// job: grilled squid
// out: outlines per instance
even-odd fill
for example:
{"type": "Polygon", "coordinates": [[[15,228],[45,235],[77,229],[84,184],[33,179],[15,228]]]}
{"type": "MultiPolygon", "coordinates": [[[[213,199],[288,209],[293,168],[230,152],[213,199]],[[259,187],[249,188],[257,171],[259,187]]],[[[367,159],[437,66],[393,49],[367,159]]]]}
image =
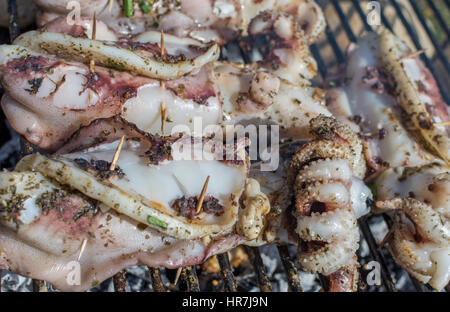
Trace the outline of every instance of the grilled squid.
{"type": "MultiPolygon", "coordinates": [[[[153,1],[150,9],[152,13],[146,14],[141,11],[136,2],[133,17],[125,18],[122,6],[122,1],[79,1],[81,16],[91,18],[96,11],[97,17],[102,20],[118,33],[125,35],[140,33],[150,29],[162,30],[166,33],[170,33],[180,37],[188,37],[205,42],[216,41],[222,42],[232,40],[241,34],[246,35],[249,23],[263,11],[272,10],[291,14],[304,31],[309,41],[313,41],[324,30],[325,20],[320,7],[312,0],[266,0],[262,1],[248,0],[233,0],[229,1],[219,0],[190,0],[174,1],[163,0],[153,1]]],[[[37,23],[41,26],[61,15],[67,16],[71,9],[68,5],[70,1],[36,0],[37,4],[43,9],[44,13],[39,18],[37,23]]]]}
{"type": "Polygon", "coordinates": [[[450,282],[450,170],[441,162],[435,162],[419,167],[399,168],[387,170],[377,179],[378,207],[384,210],[395,212],[393,229],[388,241],[390,251],[401,266],[421,282],[430,284],[435,290],[442,290],[450,282]]]}
{"type": "Polygon", "coordinates": [[[156,137],[146,134],[121,118],[99,119],[78,131],[55,155],[48,157],[37,154],[27,156],[20,161],[13,172],[0,172],[0,245],[1,253],[0,268],[49,282],[62,291],[85,291],[126,267],[143,263],[149,266],[173,268],[201,263],[214,254],[225,252],[246,242],[263,228],[261,221],[271,206],[255,180],[247,180],[248,164],[243,144],[238,142],[225,151],[221,141],[209,146],[212,141],[206,138],[156,137]],[[113,170],[110,164],[117,149],[117,137],[124,137],[123,147],[113,170]],[[211,177],[199,211],[197,206],[206,176],[211,177]],[[69,279],[77,263],[80,267],[80,279],[73,281],[69,279]],[[237,229],[238,225],[247,225],[241,233],[237,229]],[[203,148],[191,146],[193,142],[202,144],[203,148]]]}
{"type": "Polygon", "coordinates": [[[103,204],[65,186],[37,172],[25,171],[21,172],[0,172],[0,269],[23,275],[34,279],[45,280],[61,291],[86,291],[123,269],[138,264],[143,264],[153,267],[175,268],[202,263],[213,254],[225,252],[242,243],[244,239],[234,234],[227,234],[216,236],[212,239],[178,239],[164,234],[143,223],[138,222],[111,209],[104,209],[103,204]]]}
{"type": "MultiPolygon", "coordinates": [[[[164,47],[164,53],[167,53],[166,60],[169,61],[184,58],[191,60],[198,56],[212,45],[205,44],[191,38],[183,37],[179,37],[169,34],[164,34],[161,38],[161,33],[154,30],[150,30],[131,36],[122,36],[111,29],[101,20],[96,20],[96,39],[120,47],[127,47],[133,50],[142,50],[140,53],[147,51],[148,55],[154,54],[155,55],[161,55],[161,40],[163,37],[164,47]]],[[[94,25],[93,18],[82,17],[69,25],[66,18],[60,17],[44,25],[40,30],[45,32],[65,34],[77,38],[92,39],[94,25]]]]}
{"type": "Polygon", "coordinates": [[[258,181],[253,179],[249,179],[243,194],[244,198],[243,204],[240,210],[240,217],[237,226],[238,233],[250,240],[257,239],[264,227],[264,217],[270,210],[270,202],[268,198],[261,190],[258,181]]]}
{"type": "Polygon", "coordinates": [[[404,117],[396,100],[395,95],[387,77],[380,63],[380,36],[374,33],[370,33],[360,40],[357,45],[351,45],[348,50],[347,57],[348,61],[345,70],[334,79],[330,79],[333,88],[326,89],[326,100],[327,106],[336,118],[350,126],[355,131],[359,133],[363,141],[369,167],[379,173],[387,167],[412,166],[419,166],[427,163],[435,157],[424,150],[419,142],[415,140],[414,134],[409,131],[411,127],[406,127],[404,117]]]}
{"type": "Polygon", "coordinates": [[[315,77],[317,72],[317,65],[309,50],[309,43],[301,26],[295,21],[295,17],[286,13],[275,11],[265,11],[252,20],[249,26],[249,33],[255,40],[257,36],[264,35],[270,44],[264,45],[261,50],[264,55],[259,64],[275,75],[297,84],[307,83],[307,80],[315,77]]]}
{"type": "MultiPolygon", "coordinates": [[[[264,1],[260,2],[252,1],[218,1],[190,0],[180,2],[178,7],[155,2],[154,9],[158,14],[160,21],[154,22],[148,21],[153,15],[146,15],[140,16],[138,12],[134,16],[124,20],[131,24],[135,21],[149,25],[158,25],[152,28],[137,26],[132,33],[135,37],[126,36],[110,23],[110,16],[100,14],[100,20],[111,26],[110,32],[115,32],[122,48],[125,41],[132,41],[133,53],[143,54],[142,50],[149,47],[142,44],[142,37],[149,33],[156,33],[158,42],[161,40],[159,29],[180,41],[191,40],[198,46],[200,42],[209,46],[214,42],[221,45],[239,37],[248,35],[253,40],[266,40],[268,44],[263,44],[262,51],[262,60],[258,63],[269,71],[293,83],[303,84],[316,75],[317,71],[317,65],[309,50],[309,46],[323,30],[325,25],[323,16],[319,6],[312,1],[297,0],[293,1],[264,1]],[[186,25],[186,19],[191,19],[192,25],[186,25]]],[[[114,57],[115,63],[143,71],[140,67],[129,64],[130,57],[121,51],[113,50],[109,47],[105,50],[103,44],[97,48],[98,41],[94,41],[94,46],[87,44],[90,40],[81,40],[50,34],[43,34],[29,33],[24,40],[16,42],[61,55],[77,56],[81,45],[83,51],[104,63],[114,57]],[[117,57],[119,51],[122,56],[119,63],[117,57]],[[106,54],[100,58],[98,53],[106,54]],[[53,40],[54,44],[48,42],[53,40]]],[[[44,25],[43,30],[65,33],[72,36],[83,32],[77,24],[84,24],[92,18],[88,16],[79,18],[72,22],[77,26],[68,26],[66,17],[60,17],[53,20],[44,25]]],[[[101,22],[102,29],[100,33],[104,33],[105,23],[101,22]]],[[[154,68],[154,64],[150,64],[148,67],[154,68]]],[[[154,76],[156,72],[150,72],[154,76]]],[[[111,42],[105,43],[110,46],[111,42]]]]}
{"type": "Polygon", "coordinates": [[[201,131],[200,135],[206,135],[207,126],[244,124],[249,121],[256,121],[267,124],[277,124],[281,126],[282,134],[297,137],[308,137],[308,120],[320,114],[330,114],[323,104],[323,96],[321,89],[294,85],[269,73],[264,72],[251,67],[219,62],[208,64],[195,73],[170,81],[165,81],[165,89],[159,80],[134,75],[97,66],[94,74],[88,66],[80,63],[70,62],[36,53],[20,46],[5,46],[0,47],[0,78],[6,93],[2,99],[2,107],[13,128],[24,136],[32,143],[44,149],[54,151],[60,147],[66,139],[81,126],[89,124],[93,119],[110,117],[119,114],[128,121],[137,125],[140,129],[152,133],[161,133],[161,103],[165,101],[165,133],[191,131],[201,131]]]}
{"type": "Polygon", "coordinates": [[[63,154],[61,150],[57,155],[48,157],[38,154],[29,155],[20,161],[16,169],[20,171],[35,171],[72,188],[139,222],[146,224],[162,233],[176,238],[193,239],[231,230],[238,218],[239,200],[245,185],[248,172],[248,160],[245,150],[246,142],[238,142],[235,146],[225,148],[221,142],[211,140],[186,137],[154,137],[143,133],[121,120],[111,123],[112,131],[93,125],[78,134],[86,132],[96,138],[93,146],[63,154]],[[117,163],[114,170],[109,170],[118,145],[117,133],[123,127],[134,129],[131,135],[127,134],[117,163]],[[200,211],[196,208],[205,180],[210,175],[210,181],[200,211]]]}
{"type": "Polygon", "coordinates": [[[408,96],[420,94],[421,103],[416,103],[419,109],[426,103],[427,115],[437,122],[448,120],[447,110],[440,97],[436,84],[431,75],[417,58],[408,56],[405,46],[385,31],[380,34],[370,33],[357,44],[349,47],[347,69],[333,82],[340,85],[327,91],[327,106],[337,118],[359,132],[364,143],[366,158],[371,169],[377,171],[372,176],[377,195],[378,206],[388,211],[395,210],[395,215],[392,234],[389,238],[389,249],[398,263],[419,280],[425,283],[429,282],[435,289],[442,289],[448,282],[448,245],[428,231],[423,237],[417,234],[429,230],[432,222],[438,228],[446,228],[449,204],[448,181],[448,167],[439,157],[427,151],[428,143],[417,135],[418,130],[412,120],[416,114],[410,114],[398,94],[397,85],[408,96]],[[413,90],[405,86],[405,80],[398,68],[392,73],[386,66],[386,40],[395,41],[397,45],[391,51],[404,50],[406,57],[398,60],[398,66],[403,66],[412,80],[420,89],[413,90]]]}
{"type": "Polygon", "coordinates": [[[198,48],[199,53],[188,59],[185,54],[172,55],[170,54],[161,54],[161,48],[155,43],[147,42],[106,41],[96,40],[59,33],[31,31],[23,34],[14,41],[14,44],[26,47],[34,51],[42,53],[47,53],[71,60],[88,63],[92,60],[98,64],[104,66],[127,71],[152,78],[169,79],[173,79],[178,78],[191,72],[210,62],[218,59],[220,52],[218,46],[214,44],[198,48]]]}
{"type": "MultiPolygon", "coordinates": [[[[60,33],[69,35],[76,38],[86,38],[93,39],[94,22],[92,18],[82,17],[79,19],[74,20],[69,24],[66,17],[61,17],[53,20],[39,29],[43,32],[60,33]]],[[[115,41],[119,40],[120,36],[115,32],[108,27],[105,23],[100,20],[96,20],[95,25],[95,39],[102,41],[115,41]]]]}
{"type": "Polygon", "coordinates": [[[380,62],[387,75],[391,78],[398,102],[400,106],[407,115],[410,121],[428,148],[450,165],[450,141],[449,132],[445,125],[438,125],[442,122],[448,121],[448,109],[441,96],[438,91],[436,83],[427,69],[417,56],[411,57],[412,52],[406,44],[397,38],[391,33],[385,30],[381,33],[380,40],[380,62]]]}
{"type": "Polygon", "coordinates": [[[338,122],[332,117],[319,116],[311,121],[311,130],[316,138],[302,146],[292,159],[288,174],[288,183],[292,185],[294,196],[295,216],[297,220],[296,232],[300,240],[298,255],[298,261],[304,271],[317,272],[330,276],[332,284],[329,289],[354,291],[357,280],[357,266],[355,253],[359,246],[359,233],[356,222],[357,217],[367,213],[367,199],[371,197],[370,192],[361,180],[365,176],[366,168],[361,142],[355,133],[348,127],[338,122]],[[333,284],[335,274],[341,276],[342,285],[333,284]]]}

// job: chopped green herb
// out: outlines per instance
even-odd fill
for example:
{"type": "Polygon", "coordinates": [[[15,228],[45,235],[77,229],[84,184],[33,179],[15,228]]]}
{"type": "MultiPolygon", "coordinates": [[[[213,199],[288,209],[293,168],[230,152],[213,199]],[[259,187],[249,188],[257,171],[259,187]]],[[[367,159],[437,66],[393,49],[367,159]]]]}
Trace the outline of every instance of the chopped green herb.
{"type": "Polygon", "coordinates": [[[147,222],[150,224],[158,226],[164,229],[167,229],[168,225],[167,223],[154,217],[150,216],[147,217],[147,222]]]}
{"type": "Polygon", "coordinates": [[[120,70],[121,71],[125,69],[125,66],[122,64],[116,62],[112,60],[111,60],[108,62],[110,66],[117,70],[120,70]]]}
{"type": "Polygon", "coordinates": [[[371,183],[369,183],[368,186],[370,189],[372,193],[374,200],[377,196],[377,187],[375,183],[373,182],[371,183]]]}
{"type": "Polygon", "coordinates": [[[149,2],[147,1],[141,1],[140,3],[140,7],[143,12],[147,14],[151,12],[151,7],[150,9],[149,2]]]}
{"type": "Polygon", "coordinates": [[[126,17],[130,17],[133,16],[133,0],[123,0],[124,13],[126,17]]]}

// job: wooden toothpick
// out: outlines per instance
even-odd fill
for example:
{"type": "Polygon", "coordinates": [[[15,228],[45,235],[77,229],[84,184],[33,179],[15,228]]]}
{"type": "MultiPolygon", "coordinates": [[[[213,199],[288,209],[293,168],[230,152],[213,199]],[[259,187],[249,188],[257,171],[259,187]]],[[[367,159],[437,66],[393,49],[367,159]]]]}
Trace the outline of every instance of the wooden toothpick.
{"type": "Polygon", "coordinates": [[[92,73],[95,73],[95,61],[91,59],[90,61],[90,65],[89,68],[92,73]]]}
{"type": "Polygon", "coordinates": [[[77,260],[79,262],[82,256],[82,254],[83,254],[88,240],[86,239],[84,239],[82,244],[80,250],[77,260]]]}
{"type": "MultiPolygon", "coordinates": [[[[164,81],[161,81],[162,93],[162,99],[160,107],[161,115],[161,132],[163,136],[165,132],[166,112],[165,93],[166,89],[164,81]]],[[[165,54],[165,48],[164,33],[162,29],[161,32],[161,43],[160,41],[161,47],[161,56],[162,58],[165,54]]]]}
{"type": "MultiPolygon", "coordinates": [[[[96,23],[96,13],[95,11],[93,16],[92,31],[92,40],[96,40],[96,28],[97,30],[96,23]]],[[[93,73],[95,73],[95,62],[92,58],[90,61],[90,71],[93,73]]]]}
{"type": "Polygon", "coordinates": [[[109,0],[108,13],[111,14],[114,0],[109,0]]]}
{"type": "Polygon", "coordinates": [[[446,122],[441,122],[433,124],[436,126],[450,126],[450,121],[444,121],[446,122]]]}
{"type": "Polygon", "coordinates": [[[163,81],[161,81],[162,93],[162,99],[160,107],[161,115],[161,132],[164,137],[165,130],[166,114],[166,109],[165,96],[166,92],[165,82],[163,81]]]}
{"type": "Polygon", "coordinates": [[[182,267],[179,267],[176,274],[175,281],[174,279],[173,287],[175,287],[178,282],[179,279],[182,271],[182,267]]]}
{"type": "Polygon", "coordinates": [[[165,54],[165,46],[164,33],[162,28],[161,31],[161,56],[162,58],[165,54]]]}
{"type": "Polygon", "coordinates": [[[209,181],[210,177],[211,176],[208,176],[205,182],[201,193],[200,196],[199,200],[197,204],[196,210],[196,214],[199,214],[201,210],[203,202],[205,196],[209,181]]]}
{"type": "Polygon", "coordinates": [[[110,167],[110,171],[111,171],[115,170],[120,154],[123,144],[125,137],[126,136],[122,136],[118,146],[114,155],[114,157],[110,167]]]}
{"type": "Polygon", "coordinates": [[[426,51],[422,49],[423,50],[419,50],[412,53],[408,55],[401,57],[400,60],[403,60],[413,58],[419,55],[420,55],[426,51]]]}
{"type": "Polygon", "coordinates": [[[96,36],[97,24],[96,19],[97,21],[96,16],[96,12],[94,11],[93,19],[92,34],[92,40],[96,40],[96,36]]]}

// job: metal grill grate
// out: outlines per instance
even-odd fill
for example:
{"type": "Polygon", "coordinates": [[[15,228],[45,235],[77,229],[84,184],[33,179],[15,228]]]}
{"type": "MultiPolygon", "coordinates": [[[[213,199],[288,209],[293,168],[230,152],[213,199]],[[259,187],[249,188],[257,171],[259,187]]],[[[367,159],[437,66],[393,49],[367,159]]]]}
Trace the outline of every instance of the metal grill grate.
{"type": "MultiPolygon", "coordinates": [[[[382,24],[390,30],[394,30],[394,22],[390,22],[385,13],[387,7],[393,8],[407,34],[418,50],[424,49],[415,28],[408,19],[404,7],[404,2],[409,3],[432,44],[436,53],[435,57],[431,58],[424,53],[420,56],[435,78],[446,103],[450,104],[446,81],[450,72],[450,67],[445,50],[448,44],[450,36],[449,28],[433,0],[427,0],[426,4],[436,18],[441,32],[446,36],[443,44],[439,43],[418,5],[418,1],[413,0],[400,2],[395,0],[382,1],[382,10],[380,14],[382,24]],[[438,73],[436,69],[439,61],[445,70],[438,73]]],[[[366,22],[366,14],[360,5],[368,2],[355,0],[343,1],[334,0],[330,1],[322,1],[324,10],[333,9],[338,18],[338,25],[327,25],[325,32],[325,40],[311,46],[311,51],[318,64],[320,74],[319,81],[324,79],[328,73],[328,66],[341,66],[345,61],[345,55],[337,40],[340,33],[344,34],[349,42],[356,42],[358,37],[355,33],[356,29],[349,22],[349,15],[356,12],[363,31],[371,31],[372,27],[366,22]],[[321,53],[326,48],[330,48],[333,53],[331,59],[326,62],[321,53]],[[350,10],[344,11],[343,4],[350,5],[350,10]],[[331,28],[336,26],[335,31],[331,28]]],[[[378,245],[370,226],[370,217],[363,217],[358,223],[363,236],[363,242],[367,243],[371,258],[381,264],[381,273],[382,283],[386,291],[397,291],[388,262],[393,262],[386,250],[378,245]]],[[[295,262],[290,255],[287,246],[277,246],[278,252],[287,278],[289,291],[298,292],[303,291],[295,262]]],[[[244,247],[255,272],[257,284],[261,291],[272,291],[272,286],[258,248],[252,247],[244,247]]],[[[217,256],[220,267],[224,290],[230,292],[237,291],[237,283],[227,254],[222,254],[217,256]]],[[[190,266],[182,269],[181,277],[186,291],[200,291],[200,286],[195,267],[190,266]]],[[[9,33],[12,40],[20,34],[17,25],[17,9],[15,0],[8,0],[8,10],[10,17],[9,33]]],[[[153,291],[158,292],[164,292],[168,290],[163,282],[163,274],[159,268],[148,268],[152,285],[153,291]]],[[[114,290],[123,293],[126,289],[126,283],[125,272],[121,271],[113,277],[114,290]]],[[[417,291],[430,291],[429,287],[418,282],[410,276],[412,284],[417,291]]],[[[46,285],[41,281],[33,280],[33,291],[40,291],[46,285]]],[[[245,45],[241,45],[242,59],[248,63],[247,49],[245,45]]],[[[385,214],[382,219],[389,229],[391,225],[391,220],[385,214]]],[[[30,152],[30,146],[22,143],[22,151],[30,152]]],[[[367,291],[366,285],[360,284],[359,291],[367,291]]],[[[450,1],[444,0],[448,10],[450,10],[450,1]]],[[[326,283],[322,282],[322,287],[326,291],[326,283]]],[[[166,275],[171,271],[166,269],[166,275]]]]}

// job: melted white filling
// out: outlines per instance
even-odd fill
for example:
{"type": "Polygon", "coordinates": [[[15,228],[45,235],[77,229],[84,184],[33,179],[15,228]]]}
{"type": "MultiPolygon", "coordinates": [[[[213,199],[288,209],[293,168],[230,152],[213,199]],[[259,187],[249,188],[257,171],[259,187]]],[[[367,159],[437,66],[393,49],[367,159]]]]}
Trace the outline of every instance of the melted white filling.
{"type": "MultiPolygon", "coordinates": [[[[206,178],[210,175],[206,196],[214,196],[226,209],[231,203],[230,195],[239,193],[245,181],[240,168],[228,166],[223,162],[212,160],[182,160],[161,162],[158,166],[148,165],[144,162],[144,158],[131,149],[127,148],[128,142],[122,149],[117,165],[125,173],[125,177],[121,179],[112,179],[110,182],[129,194],[136,194],[147,201],[151,202],[156,206],[172,215],[177,215],[176,211],[171,208],[171,202],[184,196],[200,196],[206,178]]],[[[75,153],[64,156],[70,159],[80,158],[111,161],[115,148],[116,143],[103,146],[100,150],[91,150],[85,153],[75,153]]],[[[223,218],[210,214],[203,213],[198,216],[205,218],[201,221],[206,224],[216,222],[223,218]]]]}
{"type": "Polygon", "coordinates": [[[177,127],[179,129],[187,129],[194,132],[194,117],[199,117],[202,122],[203,128],[208,125],[213,125],[218,124],[221,118],[221,106],[217,97],[209,97],[205,104],[201,105],[191,100],[181,98],[174,95],[170,91],[162,89],[158,81],[144,86],[138,89],[137,96],[127,101],[123,107],[123,117],[128,120],[134,123],[141,129],[150,133],[161,133],[161,104],[164,99],[166,107],[166,114],[165,133],[170,134],[173,128],[182,124],[183,128],[177,127]]]}
{"type": "MultiPolygon", "coordinates": [[[[179,55],[184,54],[187,58],[191,58],[197,55],[191,46],[203,47],[203,45],[197,41],[189,38],[182,38],[174,36],[169,34],[165,34],[164,37],[165,48],[166,52],[170,55],[179,55]]],[[[133,38],[133,42],[134,41],[145,43],[156,43],[161,48],[161,33],[157,31],[148,31],[140,34],[133,38]]]]}
{"type": "Polygon", "coordinates": [[[413,166],[424,164],[423,156],[421,150],[415,141],[410,138],[407,132],[401,123],[396,117],[396,113],[393,109],[397,106],[394,98],[387,94],[380,94],[366,86],[362,80],[366,73],[366,68],[371,66],[380,67],[376,58],[378,51],[378,42],[375,35],[367,35],[352,53],[347,65],[346,76],[351,78],[350,83],[346,86],[334,90],[338,103],[338,108],[341,119],[357,115],[363,117],[363,125],[364,133],[370,133],[374,138],[377,147],[376,154],[389,163],[393,167],[406,165],[413,166]],[[379,140],[379,131],[382,129],[386,130],[383,138],[379,140]]]}

